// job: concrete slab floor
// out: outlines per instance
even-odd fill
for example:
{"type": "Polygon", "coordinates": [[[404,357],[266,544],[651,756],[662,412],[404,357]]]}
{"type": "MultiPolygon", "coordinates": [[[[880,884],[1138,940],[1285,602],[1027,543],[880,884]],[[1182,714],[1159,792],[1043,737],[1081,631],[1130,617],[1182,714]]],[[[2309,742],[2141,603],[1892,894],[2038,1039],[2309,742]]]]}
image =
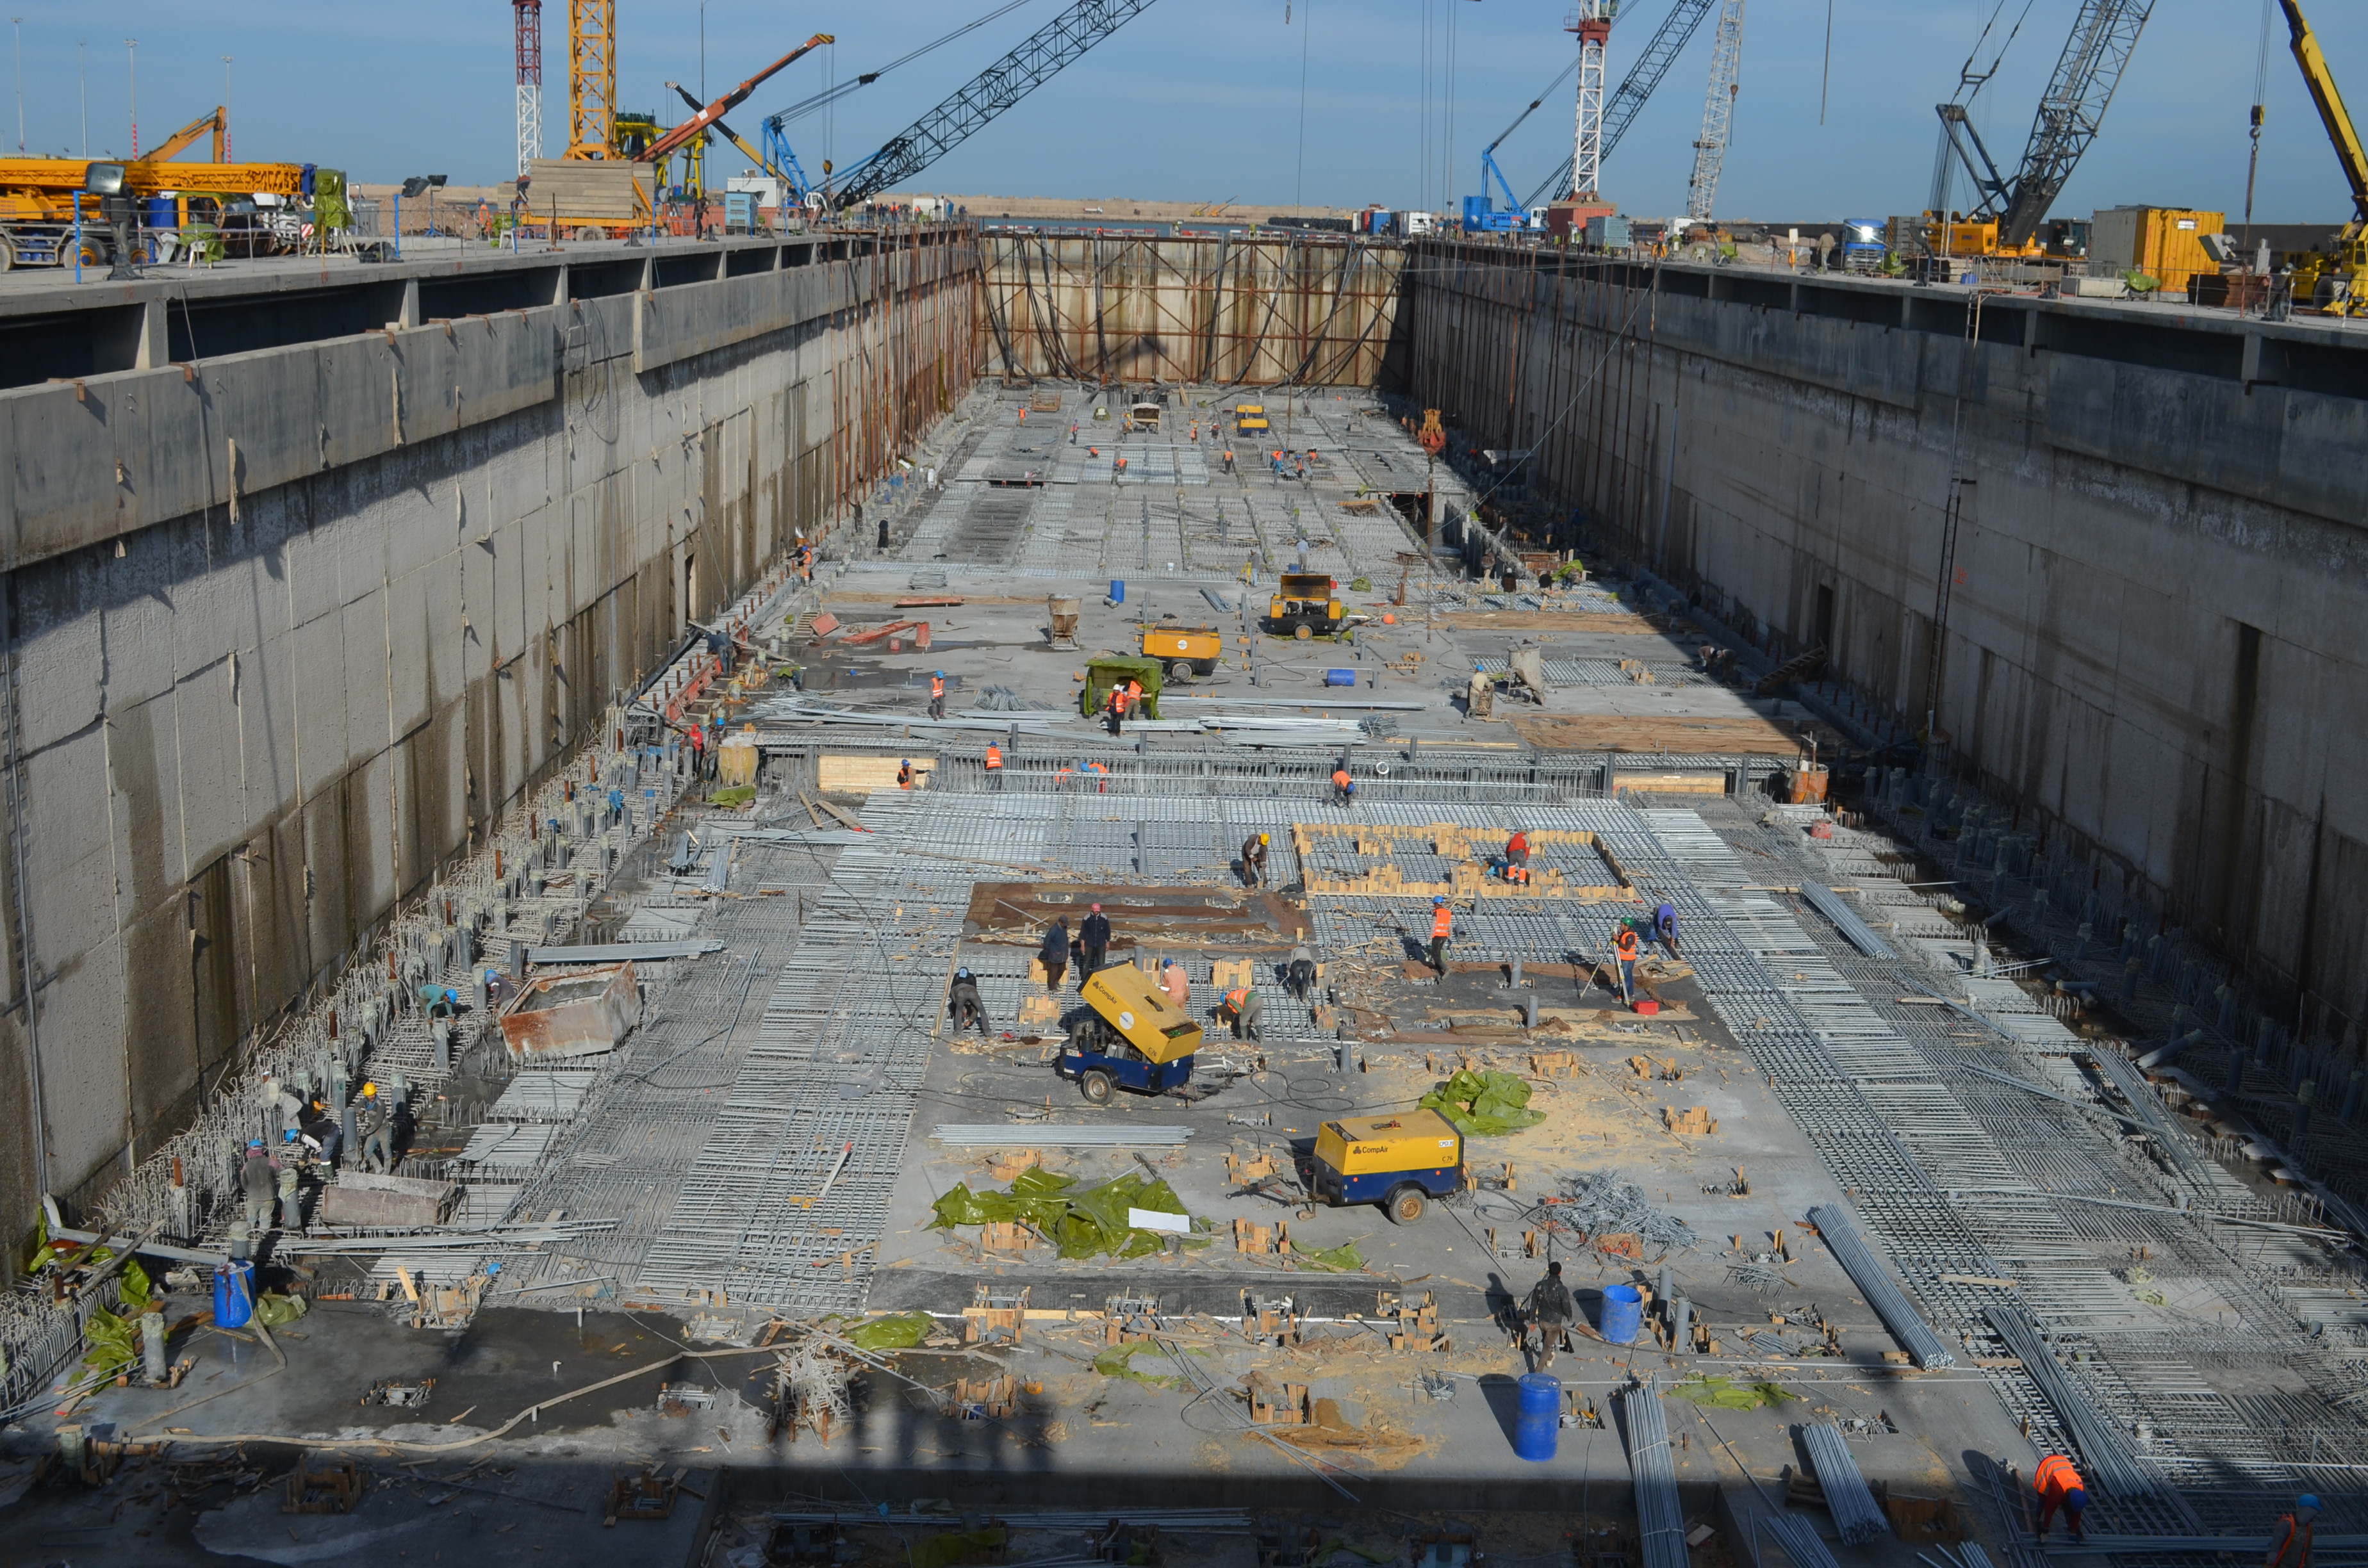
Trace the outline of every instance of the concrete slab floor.
{"type": "MultiPolygon", "coordinates": [[[[167,1468],[212,1453],[186,1442],[87,1494],[70,1482],[32,1491],[4,1517],[11,1540],[101,1538],[74,1561],[278,1561],[346,1551],[530,1561],[620,1550],[666,1562],[706,1549],[686,1519],[601,1531],[594,1505],[615,1477],[654,1466],[729,1471],[699,1504],[732,1520],[731,1560],[759,1547],[772,1500],[945,1501],[960,1513],[1219,1506],[1259,1507],[1268,1536],[1312,1528],[1405,1550],[1425,1523],[1476,1518],[1494,1556],[1562,1561],[1576,1519],[1627,1517],[1629,1464],[1617,1426],[1585,1424],[1631,1376],[1775,1383],[1781,1403],[1740,1411],[1668,1402],[1688,1516],[1729,1529],[1735,1496],[1778,1498],[1802,1419],[1865,1418],[1861,1469],[1907,1494],[1958,1497],[1977,1537],[2001,1539],[1978,1476],[1984,1455],[2030,1459],[2025,1438],[1980,1371],[1913,1372],[1884,1361],[1894,1343],[1800,1217],[1843,1196],[1825,1160],[1690,979],[1661,988],[1681,1010],[1647,1024],[1563,977],[1531,976],[1549,1030],[1512,1040],[1512,1003],[1494,973],[1408,979],[1396,942],[1326,950],[1326,983],[1394,1037],[1330,1043],[1278,1001],[1267,1041],[1212,1045],[1190,1098],[1121,1099],[1097,1112],[1052,1074],[1040,1042],[937,1039],[928,1053],[865,1305],[874,1312],[926,1310],[951,1326],[983,1280],[1064,1315],[1122,1294],[1158,1299],[1163,1343],[1119,1377],[1093,1364],[1106,1349],[1101,1324],[1033,1319],[1019,1346],[921,1346],[860,1373],[851,1417],[826,1443],[811,1432],[768,1440],[771,1354],[719,1354],[663,1314],[492,1308],[451,1335],[397,1328],[379,1307],[325,1302],[279,1335],[286,1372],[259,1346],[204,1330],[171,1351],[199,1358],[180,1390],[105,1389],[76,1417],[138,1436],[247,1435],[257,1457],[281,1439],[341,1447],[386,1477],[350,1517],[280,1519],[264,1492],[239,1500],[226,1481],[174,1508],[167,1468]],[[1146,1156],[1217,1238],[1210,1248],[1121,1263],[983,1253],[975,1231],[930,1229],[931,1205],[957,1182],[996,1187],[985,1152],[952,1151],[928,1137],[937,1122],[1014,1120],[1011,1146],[1089,1182],[1144,1168],[1129,1152],[1062,1150],[1031,1136],[1043,1119],[1182,1123],[1195,1134],[1185,1150],[1146,1156]],[[1611,1258],[1565,1229],[1554,1246],[1591,1323],[1605,1285],[1671,1278],[1718,1342],[1710,1355],[1609,1346],[1585,1334],[1554,1369],[1577,1399],[1554,1460],[1532,1465],[1512,1457],[1509,1312],[1544,1266],[1520,1245],[1579,1176],[1618,1169],[1699,1239],[1668,1257],[1611,1258]],[[1315,1210],[1236,1189],[1223,1156],[1300,1155],[1326,1117],[1406,1108],[1465,1056],[1533,1078],[1541,1125],[1473,1144],[1474,1168],[1501,1184],[1394,1227],[1373,1209],[1315,1210]],[[1304,1384],[1338,1413],[1322,1475],[1247,1430],[1234,1392],[1250,1373],[1304,1384]],[[1434,1297],[1448,1346],[1433,1353],[1392,1352],[1372,1321],[1383,1290],[1434,1297]],[[1366,1268],[1345,1274],[1229,1246],[1233,1221],[1288,1224],[1296,1248],[1358,1246],[1366,1268]],[[1299,1347],[1257,1346],[1239,1329],[1244,1294],[1290,1295],[1311,1324],[1299,1347]],[[998,1420],[947,1415],[946,1390],[1007,1373],[1018,1381],[1017,1409],[998,1420]],[[436,1377],[421,1411],[358,1404],[377,1379],[436,1377]],[[666,1413],[657,1385],[689,1380],[714,1389],[710,1403],[666,1413]],[[1663,1109],[1704,1109],[1715,1132],[1673,1132],[1663,1109]],[[489,1494],[448,1490],[484,1457],[489,1494]],[[1570,1051],[1576,1072],[1541,1073],[1531,1053],[1570,1051]]],[[[809,693],[906,725],[922,714],[928,671],[947,670],[957,712],[998,685],[1058,718],[1083,655],[1042,648],[1046,593],[1083,600],[1082,649],[1124,648],[1164,615],[1226,628],[1227,667],[1185,688],[1330,716],[1318,670],[1357,668],[1356,697],[1421,702],[1401,718],[1407,737],[1518,745],[1506,722],[1467,722],[1457,702],[1473,662],[1548,636],[1555,660],[1640,660],[1672,677],[1647,685],[1619,675],[1551,693],[1545,711],[1796,718],[1779,705],[1687,676],[1695,643],[1644,619],[1564,631],[1489,623],[1476,596],[1456,613],[1363,628],[1352,646],[1250,636],[1259,681],[1250,686],[1235,584],[1224,571],[1133,578],[1124,606],[1103,604],[1119,513],[1140,514],[1140,490],[1070,477],[1069,513],[1107,511],[1099,534],[1045,549],[1019,528],[988,560],[951,561],[936,509],[909,521],[905,556],[841,573],[821,602],[851,624],[928,617],[929,651],[786,651],[809,693]],[[962,606],[898,608],[896,598],[959,596],[962,606]]],[[[1405,460],[1403,433],[1370,417],[1371,472],[1338,410],[1305,414],[1340,466],[1312,487],[1331,506],[1405,460]]],[[[951,933],[897,953],[935,974],[961,957],[1019,994],[1028,949],[951,933]]],[[[889,1562],[914,1536],[905,1528],[856,1533],[833,1560],[889,1562]]],[[[1170,485],[1179,558],[1214,497],[1170,485]]],[[[1317,569],[1370,568],[1378,545],[1341,531],[1317,569]]],[[[965,404],[979,435],[1018,435],[1007,398],[965,404]]],[[[761,964],[767,989],[795,956],[766,946],[702,961],[761,964]]],[[[1180,1561],[1235,1562],[1240,1540],[1211,1537],[1170,1552],[1180,1561]]],[[[1234,874],[1215,850],[1175,880],[1205,888],[1234,874]]],[[[1015,1541],[1010,1559],[1077,1550],[1057,1531],[1015,1541]]],[[[757,820],[803,820],[796,802],[768,790],[753,810],[757,820]]],[[[1889,1540],[1844,1558],[1906,1568],[1913,1551],[1889,1540]]],[[[1061,718],[1058,741],[1089,756],[1099,727],[1061,718]]],[[[969,506],[993,487],[959,477],[935,506],[969,506]]],[[[53,1442],[46,1418],[8,1435],[19,1452],[53,1442]]],[[[1204,1006],[1210,950],[1172,943],[1189,960],[1204,1006]]],[[[725,1029],[754,1051],[757,1020],[733,1011],[725,1029]]],[[[1375,614],[1401,614],[1388,592],[1348,596],[1375,614]]],[[[1711,814],[1734,837],[1753,817],[1724,804],[1711,814]]],[[[832,729],[768,720],[827,742],[832,729]]],[[[1714,1540],[1694,1561],[1725,1568],[1714,1540]]]]}

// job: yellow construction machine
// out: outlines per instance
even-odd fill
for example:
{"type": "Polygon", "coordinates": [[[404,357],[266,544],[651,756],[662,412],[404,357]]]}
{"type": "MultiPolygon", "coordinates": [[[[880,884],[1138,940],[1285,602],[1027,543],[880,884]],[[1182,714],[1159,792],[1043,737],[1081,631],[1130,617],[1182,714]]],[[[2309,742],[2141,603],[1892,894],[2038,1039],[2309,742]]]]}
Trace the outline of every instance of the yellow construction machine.
{"type": "Polygon", "coordinates": [[[2290,45],[2349,185],[2355,209],[2353,218],[2335,235],[2331,250],[2290,256],[2294,303],[2345,316],[2368,314],[2368,157],[2317,40],[2296,0],[2281,0],[2290,31],[2290,45]]]}

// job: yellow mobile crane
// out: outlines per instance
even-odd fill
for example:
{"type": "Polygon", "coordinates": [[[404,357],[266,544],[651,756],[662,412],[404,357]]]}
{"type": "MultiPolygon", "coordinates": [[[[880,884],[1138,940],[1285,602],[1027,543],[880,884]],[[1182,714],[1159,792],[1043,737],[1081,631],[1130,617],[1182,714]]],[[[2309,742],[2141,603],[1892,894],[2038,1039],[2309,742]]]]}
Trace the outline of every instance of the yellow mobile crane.
{"type": "Polygon", "coordinates": [[[2294,300],[2340,315],[2368,314],[2368,157],[2317,40],[2296,0],[2281,0],[2290,30],[2290,45],[2350,186],[2355,210],[2353,217],[2336,236],[2332,251],[2305,253],[2291,258],[2294,300]]]}

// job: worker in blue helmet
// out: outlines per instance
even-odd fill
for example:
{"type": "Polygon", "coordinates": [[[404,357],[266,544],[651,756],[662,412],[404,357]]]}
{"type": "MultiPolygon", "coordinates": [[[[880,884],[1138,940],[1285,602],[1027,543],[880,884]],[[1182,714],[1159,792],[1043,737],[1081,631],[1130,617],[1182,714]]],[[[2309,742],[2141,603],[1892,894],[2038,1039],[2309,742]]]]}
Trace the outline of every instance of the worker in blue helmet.
{"type": "Polygon", "coordinates": [[[957,968],[950,991],[949,1011],[953,1022],[953,1032],[958,1035],[965,1028],[974,1025],[983,1038],[990,1031],[975,977],[967,966],[957,968]]]}
{"type": "Polygon", "coordinates": [[[1452,911],[1444,897],[1434,897],[1429,954],[1431,965],[1443,979],[1447,971],[1444,952],[1452,929],[1452,911]]]}
{"type": "Polygon", "coordinates": [[[912,761],[908,758],[901,760],[896,780],[898,788],[910,790],[914,785],[914,772],[912,761]]]}
{"type": "Polygon", "coordinates": [[[2320,1511],[2320,1501],[2315,1494],[2305,1493],[2297,1498],[2294,1508],[2282,1517],[2272,1538],[2272,1544],[2265,1559],[2264,1568],[2309,1568],[2312,1554],[2313,1523],[2320,1511]]]}
{"type": "Polygon", "coordinates": [[[1475,664],[1467,689],[1466,718],[1486,720],[1493,717],[1494,683],[1483,665],[1475,664]]]}
{"type": "Polygon", "coordinates": [[[933,672],[930,682],[930,692],[928,716],[933,719],[942,720],[945,716],[946,675],[941,669],[933,672]]]}

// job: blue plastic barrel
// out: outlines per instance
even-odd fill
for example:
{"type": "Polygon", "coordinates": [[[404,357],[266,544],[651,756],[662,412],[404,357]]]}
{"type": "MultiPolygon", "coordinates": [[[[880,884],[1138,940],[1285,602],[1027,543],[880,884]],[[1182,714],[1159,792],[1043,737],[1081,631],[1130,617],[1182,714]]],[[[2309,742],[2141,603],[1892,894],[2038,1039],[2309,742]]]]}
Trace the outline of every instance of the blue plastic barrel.
{"type": "Polygon", "coordinates": [[[1641,1325],[1642,1299],[1640,1292],[1631,1285],[1612,1285],[1602,1291],[1599,1327],[1602,1339],[1611,1344],[1628,1345],[1634,1342],[1641,1325]]]}
{"type": "Polygon", "coordinates": [[[1110,597],[1113,604],[1122,604],[1125,600],[1125,582],[1121,579],[1112,579],[1110,584],[1110,597]]]}
{"type": "Polygon", "coordinates": [[[1353,687],[1357,683],[1356,670],[1346,668],[1327,668],[1325,673],[1325,686],[1328,687],[1353,687]]]}
{"type": "Polygon", "coordinates": [[[172,229],[177,227],[177,200],[169,197],[151,197],[144,202],[144,223],[150,229],[172,229]]]}
{"type": "Polygon", "coordinates": [[[1531,1461],[1546,1461],[1555,1458],[1562,1396],[1559,1380],[1545,1373],[1531,1372],[1518,1379],[1519,1399],[1518,1417],[1514,1436],[1514,1449],[1518,1458],[1531,1461]]]}
{"type": "Polygon", "coordinates": [[[229,1328],[243,1327],[252,1317],[254,1299],[252,1262],[233,1262],[215,1268],[213,1278],[214,1294],[213,1317],[216,1326],[229,1328]]]}

